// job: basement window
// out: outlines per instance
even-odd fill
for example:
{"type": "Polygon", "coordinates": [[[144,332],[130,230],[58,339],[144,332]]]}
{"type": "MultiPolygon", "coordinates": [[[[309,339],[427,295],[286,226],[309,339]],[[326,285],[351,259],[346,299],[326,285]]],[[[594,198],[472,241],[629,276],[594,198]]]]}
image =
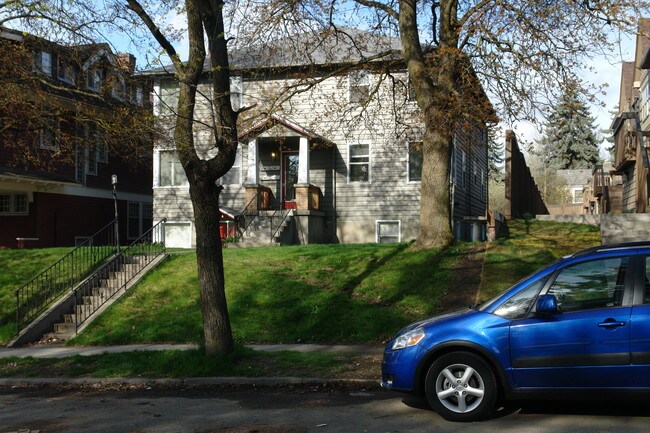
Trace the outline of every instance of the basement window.
{"type": "Polygon", "coordinates": [[[401,221],[397,220],[395,221],[380,220],[376,222],[376,242],[381,244],[386,243],[397,243],[401,242],[401,221]]]}

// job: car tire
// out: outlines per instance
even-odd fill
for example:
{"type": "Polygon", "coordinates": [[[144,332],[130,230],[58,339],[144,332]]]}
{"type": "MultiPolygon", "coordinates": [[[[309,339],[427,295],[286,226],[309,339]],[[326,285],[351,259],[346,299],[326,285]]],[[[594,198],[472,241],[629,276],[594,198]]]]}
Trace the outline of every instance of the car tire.
{"type": "Polygon", "coordinates": [[[494,373],[488,364],[480,356],[467,352],[453,352],[444,355],[437,359],[430,367],[427,373],[425,385],[426,397],[432,409],[444,418],[451,421],[475,421],[485,418],[492,412],[498,399],[498,389],[494,373]]]}

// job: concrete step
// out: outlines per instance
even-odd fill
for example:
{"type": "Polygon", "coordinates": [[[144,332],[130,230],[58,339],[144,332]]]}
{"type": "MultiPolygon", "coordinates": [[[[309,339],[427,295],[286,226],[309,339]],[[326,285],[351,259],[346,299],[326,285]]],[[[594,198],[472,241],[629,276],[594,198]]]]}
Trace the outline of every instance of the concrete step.
{"type": "Polygon", "coordinates": [[[76,331],[76,324],[74,323],[58,323],[53,326],[55,335],[56,334],[60,334],[73,333],[76,331]]]}

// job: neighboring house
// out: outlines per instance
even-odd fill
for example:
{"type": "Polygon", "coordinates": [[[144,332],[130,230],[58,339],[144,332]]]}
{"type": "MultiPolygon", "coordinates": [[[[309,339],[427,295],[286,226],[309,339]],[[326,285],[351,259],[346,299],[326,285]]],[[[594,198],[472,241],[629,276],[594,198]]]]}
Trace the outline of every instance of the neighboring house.
{"type": "Polygon", "coordinates": [[[615,140],[615,158],[614,165],[616,172],[622,176],[623,191],[622,196],[622,211],[626,213],[645,213],[650,211],[649,206],[650,189],[648,185],[650,181],[648,156],[648,137],[650,129],[650,79],[649,75],[650,63],[650,31],[650,19],[640,19],[639,24],[639,29],[636,41],[636,57],[634,62],[623,62],[622,67],[619,106],[619,111],[615,117],[611,126],[615,140]]]}
{"type": "MultiPolygon", "coordinates": [[[[234,108],[253,107],[240,115],[239,135],[240,145],[235,165],[222,179],[221,204],[258,219],[281,215],[283,220],[291,220],[288,236],[282,235],[285,243],[377,243],[408,241],[416,238],[419,227],[423,127],[404,64],[397,58],[374,61],[362,67],[352,67],[361,57],[346,36],[332,36],[323,43],[311,43],[312,34],[291,40],[293,51],[280,42],[277,46],[231,52],[231,98],[234,108]],[[318,80],[314,86],[297,93],[278,107],[273,104],[286,88],[300,88],[309,80],[318,80]],[[300,42],[305,50],[294,48],[300,42]]],[[[487,133],[485,125],[459,119],[454,147],[450,183],[438,187],[451,189],[454,232],[458,238],[467,239],[483,225],[487,208],[487,133]]],[[[187,181],[170,138],[156,142],[154,152],[154,221],[167,218],[166,237],[169,246],[194,246],[196,242],[187,181]]],[[[154,81],[154,111],[161,122],[173,122],[177,85],[168,71],[156,70],[147,73],[154,81]]],[[[196,119],[202,122],[210,123],[210,96],[209,65],[206,61],[205,75],[198,92],[206,96],[197,106],[196,119]]],[[[380,51],[387,46],[399,50],[399,42],[394,39],[378,38],[348,29],[347,33],[380,51]]],[[[200,146],[209,146],[210,130],[200,128],[195,134],[200,146]]],[[[280,225],[272,222],[265,241],[269,242],[280,225]]],[[[375,52],[369,48],[363,54],[370,57],[375,52]]]]}
{"type": "MultiPolygon", "coordinates": [[[[128,159],[110,147],[99,121],[114,115],[121,106],[148,108],[150,90],[143,81],[132,81],[136,59],[128,54],[113,54],[107,44],[66,46],[0,27],[0,45],[6,52],[23,50],[22,64],[14,65],[16,73],[26,74],[19,79],[34,86],[34,93],[13,104],[26,110],[19,116],[9,111],[14,107],[6,99],[0,107],[0,240],[0,248],[72,246],[87,238],[113,220],[115,213],[111,177],[117,175],[117,204],[120,217],[120,237],[123,243],[136,238],[152,225],[151,163],[142,155],[143,164],[133,165],[133,154],[128,159]],[[41,114],[28,110],[44,110],[41,114]]],[[[5,63],[2,86],[18,85],[5,63]]]]}
{"type": "Polygon", "coordinates": [[[622,203],[623,185],[622,176],[613,167],[611,161],[606,163],[597,165],[592,171],[589,179],[583,188],[582,211],[583,214],[595,214],[618,213],[622,213],[622,203]]]}

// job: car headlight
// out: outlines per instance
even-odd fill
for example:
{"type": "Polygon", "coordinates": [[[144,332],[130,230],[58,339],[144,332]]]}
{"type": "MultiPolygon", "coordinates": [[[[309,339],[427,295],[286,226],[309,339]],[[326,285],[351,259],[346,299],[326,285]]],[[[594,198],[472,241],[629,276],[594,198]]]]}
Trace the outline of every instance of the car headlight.
{"type": "Polygon", "coordinates": [[[415,345],[419,343],[423,339],[425,335],[425,331],[421,328],[417,328],[401,335],[402,336],[397,337],[391,349],[395,350],[407,348],[415,345]]]}

